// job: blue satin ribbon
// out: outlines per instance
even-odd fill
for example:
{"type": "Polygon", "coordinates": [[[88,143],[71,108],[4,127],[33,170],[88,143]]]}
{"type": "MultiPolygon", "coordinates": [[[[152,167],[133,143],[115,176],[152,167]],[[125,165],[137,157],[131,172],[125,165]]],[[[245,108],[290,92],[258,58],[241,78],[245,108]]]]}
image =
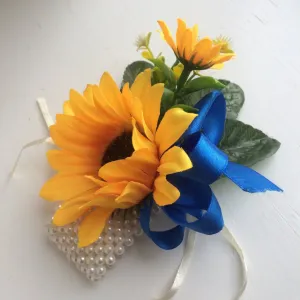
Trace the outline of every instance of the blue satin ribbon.
{"type": "Polygon", "coordinates": [[[151,208],[154,200],[151,194],[145,202],[141,210],[140,219],[141,226],[147,235],[160,247],[167,250],[175,248],[182,242],[184,233],[184,228],[188,228],[204,234],[214,234],[222,230],[224,224],[221,209],[216,198],[211,190],[210,185],[222,176],[226,176],[243,190],[252,193],[268,191],[282,191],[281,189],[263,176],[249,168],[229,161],[227,155],[217,147],[223,135],[225,123],[226,111],[226,102],[224,96],[218,91],[213,91],[198,102],[195,106],[199,111],[198,115],[189,127],[185,132],[177,145],[183,148],[190,158],[193,164],[193,168],[187,171],[167,176],[167,180],[179,189],[180,193],[180,197],[174,204],[161,207],[164,212],[177,226],[169,230],[157,232],[150,230],[150,222],[151,208]],[[189,218],[195,219],[190,222],[189,218]]]}

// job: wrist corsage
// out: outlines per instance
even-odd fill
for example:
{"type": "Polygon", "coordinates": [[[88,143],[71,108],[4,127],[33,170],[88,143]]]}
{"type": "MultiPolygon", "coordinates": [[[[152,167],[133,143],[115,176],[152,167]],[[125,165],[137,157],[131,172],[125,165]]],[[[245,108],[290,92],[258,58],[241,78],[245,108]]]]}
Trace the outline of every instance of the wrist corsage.
{"type": "Polygon", "coordinates": [[[158,21],[162,36],[175,54],[173,66],[168,65],[160,52],[156,57],[150,47],[151,33],[138,38],[136,44],[145,60],[133,62],[125,70],[121,88],[106,71],[98,84],[88,84],[83,93],[70,89],[69,100],[63,104],[63,114],[56,114],[56,123],[49,128],[50,136],[57,148],[47,152],[48,163],[57,173],[45,183],[40,192],[41,197],[50,201],[59,201],[60,206],[55,212],[49,231],[50,237],[68,257],[93,281],[103,277],[107,267],[113,266],[117,257],[123,254],[126,246],[132,246],[135,237],[143,232],[158,246],[166,250],[172,249],[182,244],[185,229],[209,235],[217,233],[222,230],[224,223],[220,206],[211,188],[211,184],[225,176],[243,191],[253,193],[271,191],[282,191],[279,187],[249,167],[262,159],[272,155],[279,149],[280,143],[259,130],[236,119],[244,101],[244,93],[238,85],[226,80],[218,80],[204,74],[207,69],[218,69],[235,57],[230,40],[222,36],[215,39],[199,38],[197,24],[190,29],[180,18],[175,39],[164,22],[158,21]],[[174,223],[174,227],[157,231],[151,229],[151,214],[157,211],[164,214],[174,223]]]}

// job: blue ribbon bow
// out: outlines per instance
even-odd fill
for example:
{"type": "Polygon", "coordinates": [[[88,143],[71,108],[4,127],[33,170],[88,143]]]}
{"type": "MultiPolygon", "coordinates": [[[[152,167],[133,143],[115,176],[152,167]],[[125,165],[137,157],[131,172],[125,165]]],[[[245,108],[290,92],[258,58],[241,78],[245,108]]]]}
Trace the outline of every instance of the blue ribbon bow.
{"type": "Polygon", "coordinates": [[[184,234],[184,227],[188,228],[204,234],[214,234],[222,230],[224,223],[220,206],[209,185],[213,183],[223,175],[227,177],[243,190],[252,193],[270,191],[282,191],[280,188],[255,171],[249,168],[236,163],[230,162],[227,155],[217,147],[223,135],[225,125],[226,109],[226,102],[221,92],[217,91],[213,91],[198,102],[195,106],[199,111],[198,115],[183,135],[178,146],[182,147],[189,156],[193,164],[193,168],[189,170],[167,176],[168,181],[178,188],[180,192],[180,197],[174,204],[161,207],[164,212],[177,226],[169,230],[159,232],[150,230],[150,221],[151,209],[154,201],[151,193],[144,202],[141,210],[140,219],[141,226],[146,234],[161,248],[167,250],[175,248],[182,242],[184,234]],[[195,221],[189,222],[187,219],[187,215],[194,217],[195,221]]]}

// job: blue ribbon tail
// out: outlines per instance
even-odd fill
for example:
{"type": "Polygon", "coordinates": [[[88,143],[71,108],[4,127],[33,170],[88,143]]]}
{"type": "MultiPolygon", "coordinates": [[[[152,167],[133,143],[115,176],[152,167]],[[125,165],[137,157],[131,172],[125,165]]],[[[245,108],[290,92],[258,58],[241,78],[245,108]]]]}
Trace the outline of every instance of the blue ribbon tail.
{"type": "Polygon", "coordinates": [[[223,173],[225,175],[243,190],[250,193],[253,193],[269,191],[275,191],[282,192],[283,190],[281,189],[266,178],[254,170],[242,165],[235,163],[229,161],[228,164],[223,173]]]}
{"type": "Polygon", "coordinates": [[[152,194],[145,199],[143,206],[140,211],[140,224],[145,233],[151,238],[156,245],[165,250],[170,250],[175,248],[181,244],[183,240],[184,236],[184,228],[179,225],[171,229],[164,231],[150,231],[150,218],[152,210],[153,200],[152,194]]]}

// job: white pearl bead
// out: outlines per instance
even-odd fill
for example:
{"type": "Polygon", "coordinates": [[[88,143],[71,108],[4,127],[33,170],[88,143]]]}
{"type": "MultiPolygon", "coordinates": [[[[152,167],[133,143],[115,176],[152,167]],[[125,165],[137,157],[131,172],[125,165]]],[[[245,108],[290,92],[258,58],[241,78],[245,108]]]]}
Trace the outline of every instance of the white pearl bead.
{"type": "Polygon", "coordinates": [[[92,275],[87,275],[87,277],[90,281],[95,282],[99,280],[100,278],[100,277],[94,274],[90,274],[92,275]]]}
{"type": "Polygon", "coordinates": [[[74,242],[74,237],[72,236],[67,236],[66,238],[66,242],[69,244],[73,244],[74,242]]]}
{"type": "Polygon", "coordinates": [[[82,248],[77,248],[76,251],[77,254],[79,255],[84,253],[84,249],[82,248]]]}
{"type": "Polygon", "coordinates": [[[57,232],[62,233],[64,233],[64,227],[58,227],[57,230],[57,232]]]}
{"type": "Polygon", "coordinates": [[[85,265],[81,265],[83,266],[80,266],[80,271],[84,273],[87,273],[87,267],[85,265]]]}
{"type": "Polygon", "coordinates": [[[137,215],[138,217],[138,209],[137,208],[133,208],[131,212],[132,216],[136,217],[137,215]]]}
{"type": "Polygon", "coordinates": [[[62,227],[63,234],[64,233],[68,233],[68,227],[62,227]]]}
{"type": "Polygon", "coordinates": [[[111,219],[109,219],[107,223],[110,225],[113,225],[114,221],[111,219]]]}
{"type": "Polygon", "coordinates": [[[81,265],[85,264],[86,260],[85,256],[78,256],[76,259],[76,263],[81,265]]]}
{"type": "Polygon", "coordinates": [[[114,241],[114,236],[111,234],[107,234],[106,236],[105,234],[104,242],[107,244],[112,244],[114,241]]]}
{"type": "Polygon", "coordinates": [[[101,244],[97,244],[94,249],[96,254],[99,254],[103,252],[104,250],[104,246],[101,244]]]}
{"type": "Polygon", "coordinates": [[[97,241],[97,243],[102,244],[104,243],[104,238],[102,234],[101,237],[100,235],[97,241]]]}
{"type": "Polygon", "coordinates": [[[116,244],[120,244],[124,242],[124,240],[123,236],[116,236],[115,238],[115,242],[116,244]]]}
{"type": "Polygon", "coordinates": [[[105,261],[105,258],[103,254],[100,254],[96,256],[95,259],[95,263],[98,265],[103,265],[105,261]]]}
{"type": "Polygon", "coordinates": [[[97,268],[97,274],[102,277],[103,276],[105,275],[106,271],[106,267],[104,266],[99,266],[101,267],[97,268]]]}
{"type": "Polygon", "coordinates": [[[138,219],[134,219],[131,221],[131,225],[134,226],[138,225],[139,223],[138,219]]]}
{"type": "Polygon", "coordinates": [[[105,228],[105,232],[109,234],[112,234],[114,231],[114,227],[112,226],[108,226],[105,228]]]}
{"type": "Polygon", "coordinates": [[[52,236],[51,237],[52,242],[54,242],[56,244],[60,243],[59,242],[59,237],[54,235],[52,236]]]}
{"type": "Polygon", "coordinates": [[[124,244],[128,247],[132,246],[134,242],[134,241],[133,237],[129,236],[130,237],[126,237],[124,241],[124,244]]]}
{"type": "Polygon", "coordinates": [[[48,232],[51,236],[52,235],[56,233],[56,228],[55,228],[51,226],[49,226],[48,228],[48,232]]]}
{"type": "Polygon", "coordinates": [[[134,235],[137,236],[141,236],[143,233],[143,231],[140,225],[137,225],[134,231],[134,235]]]}
{"type": "Polygon", "coordinates": [[[118,227],[122,225],[122,222],[119,220],[115,220],[115,224],[117,228],[118,227]]]}
{"type": "Polygon", "coordinates": [[[91,246],[86,247],[84,251],[85,251],[86,254],[90,254],[94,252],[94,247],[90,245],[91,246]]]}
{"type": "Polygon", "coordinates": [[[66,239],[66,237],[64,236],[59,236],[58,242],[61,244],[65,243],[66,239]]]}
{"type": "Polygon", "coordinates": [[[95,259],[94,256],[90,255],[87,257],[86,258],[86,263],[87,265],[91,265],[95,263],[95,259]]]}
{"type": "Polygon", "coordinates": [[[130,223],[131,221],[127,219],[124,221],[124,226],[130,226],[130,223]]]}
{"type": "Polygon", "coordinates": [[[126,236],[130,236],[134,233],[133,232],[131,228],[126,228],[124,231],[124,235],[126,236]]]}
{"type": "Polygon", "coordinates": [[[107,254],[108,254],[114,251],[114,247],[110,244],[108,244],[104,246],[104,253],[107,254]]]}
{"type": "Polygon", "coordinates": [[[107,256],[105,260],[106,264],[110,267],[114,265],[116,261],[116,259],[114,255],[115,254],[111,254],[107,255],[107,256]]]}
{"type": "Polygon", "coordinates": [[[122,227],[118,227],[114,229],[116,230],[114,232],[116,236],[119,236],[123,234],[123,228],[122,227]]]}
{"type": "Polygon", "coordinates": [[[76,251],[76,247],[73,245],[69,245],[67,249],[68,254],[69,253],[72,253],[76,251]]]}
{"type": "Polygon", "coordinates": [[[124,254],[125,250],[124,246],[120,244],[121,245],[118,245],[116,246],[114,251],[117,256],[120,256],[124,254]]]}
{"type": "Polygon", "coordinates": [[[90,266],[86,269],[88,270],[86,271],[88,275],[92,275],[96,274],[96,268],[94,266],[90,266]]]}

